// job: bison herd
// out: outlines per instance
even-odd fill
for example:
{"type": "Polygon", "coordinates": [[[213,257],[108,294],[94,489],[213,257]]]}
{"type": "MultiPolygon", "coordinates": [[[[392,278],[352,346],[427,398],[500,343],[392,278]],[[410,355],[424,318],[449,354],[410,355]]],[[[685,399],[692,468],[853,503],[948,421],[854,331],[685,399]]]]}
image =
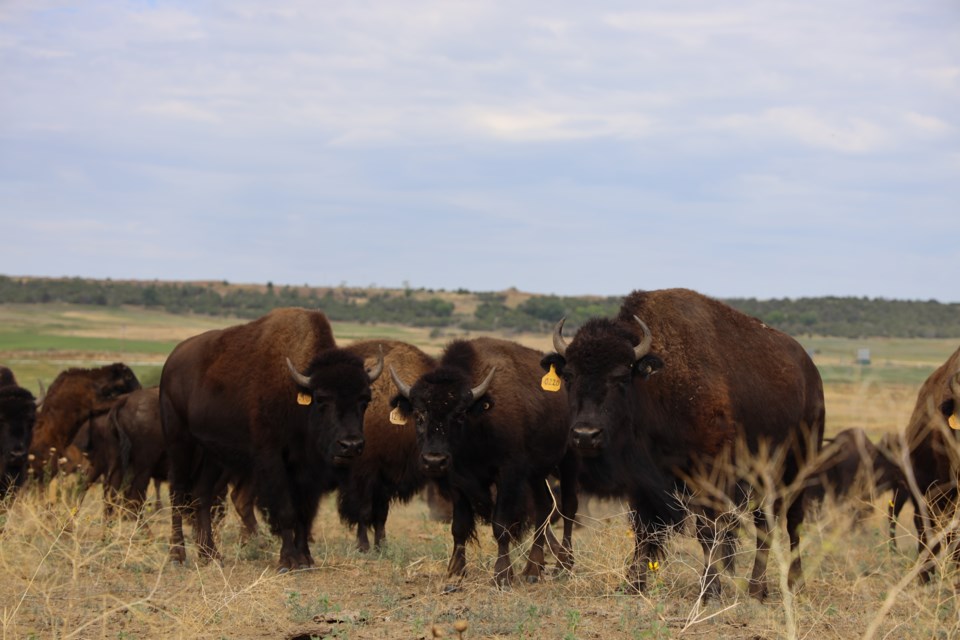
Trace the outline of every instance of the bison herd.
{"type": "Polygon", "coordinates": [[[359,551],[384,545],[389,507],[429,487],[452,504],[452,550],[445,589],[455,590],[466,571],[466,545],[476,534],[477,518],[490,523],[498,548],[493,580],[504,587],[514,579],[509,549],[530,529],[533,536],[523,577],[534,583],[544,575],[548,547],[562,571],[574,567],[573,526],[580,494],[621,498],[630,505],[635,548],[627,576],[630,588],[643,591],[650,571],[658,570],[667,533],[691,523],[704,552],[703,597],[720,595],[720,570],[731,570],[737,529],[747,522],[756,534],[756,555],[749,583],[750,595],[764,599],[771,527],[785,525],[792,553],[788,579],[795,587],[802,579],[799,528],[812,503],[827,495],[856,498],[891,490],[891,524],[906,501],[912,501],[924,582],[929,579],[941,550],[958,554],[953,528],[941,524],[954,515],[960,466],[960,348],[925,381],[906,429],[875,444],[859,429],[850,429],[824,441],[824,396],[820,374],[805,350],[792,338],[715,300],[683,288],[629,294],[616,318],[592,318],[566,339],[561,318],[553,331],[554,353],[544,354],[510,341],[490,338],[452,341],[436,359],[402,341],[370,340],[339,348],[323,312],[292,308],[276,310],[253,322],[197,335],[180,343],[167,358],[158,387],[144,389],[125,364],[62,371],[39,401],[0,366],[0,507],[9,503],[24,484],[42,484],[57,474],[78,470],[86,484],[103,481],[106,514],[118,508],[141,514],[152,483],[168,482],[172,510],[171,559],[185,563],[184,517],[192,524],[199,558],[219,560],[212,530],[229,497],[241,520],[244,538],[257,533],[259,516],[280,539],[279,571],[311,567],[310,532],[322,495],[335,492],[342,522],[355,527],[359,551]],[[563,537],[557,541],[549,524],[560,515],[563,537]]]}

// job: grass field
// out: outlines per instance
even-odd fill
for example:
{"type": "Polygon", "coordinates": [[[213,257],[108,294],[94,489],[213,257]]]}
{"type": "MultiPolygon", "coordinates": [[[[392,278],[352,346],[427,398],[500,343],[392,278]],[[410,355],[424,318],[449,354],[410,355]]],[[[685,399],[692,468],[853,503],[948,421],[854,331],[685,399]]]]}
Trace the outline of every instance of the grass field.
{"type": "MultiPolygon", "coordinates": [[[[830,505],[804,526],[802,555],[807,584],[796,597],[780,588],[786,565],[783,540],[775,539],[770,559],[771,595],[763,605],[745,595],[753,554],[752,538],[742,533],[734,577],[723,577],[724,597],[705,606],[698,603],[702,551],[692,537],[677,534],[669,543],[667,558],[646,594],[632,596],[621,591],[632,543],[623,504],[592,501],[574,540],[576,560],[574,572],[531,585],[518,582],[503,592],[491,582],[496,548],[488,527],[479,526],[479,540],[468,547],[468,576],[460,592],[441,595],[451,543],[448,525],[432,521],[420,500],[393,508],[388,525],[388,544],[382,552],[362,556],[353,549],[353,534],[339,523],[331,497],[325,500],[314,527],[316,568],[284,575],[274,573],[280,545],[267,533],[246,546],[239,545],[239,523],[231,511],[219,532],[224,564],[195,565],[196,551],[189,543],[187,567],[168,564],[169,510],[161,509],[140,529],[131,521],[104,520],[98,487],[79,503],[66,480],[49,492],[26,491],[0,517],[0,634],[4,638],[459,638],[453,622],[467,622],[463,638],[745,638],[960,638],[960,608],[954,586],[960,577],[953,567],[944,567],[932,585],[920,586],[915,579],[916,547],[909,506],[902,516],[895,550],[887,544],[883,517],[887,496],[872,500],[866,521],[856,522],[854,508],[830,505]]],[[[234,320],[64,306],[0,306],[0,363],[11,367],[26,387],[49,383],[61,368],[120,360],[130,363],[145,382],[156,381],[164,356],[179,340],[208,329],[234,324],[234,320]]],[[[904,427],[921,381],[958,346],[952,341],[803,339],[824,375],[829,434],[850,426],[864,426],[873,436],[904,427]],[[871,348],[873,365],[854,365],[857,348],[871,348]]],[[[449,338],[420,329],[335,323],[334,330],[339,342],[378,337],[406,340],[436,353],[449,338]]],[[[547,350],[550,336],[519,336],[520,341],[547,350]]],[[[513,556],[522,563],[523,544],[513,556]]]]}

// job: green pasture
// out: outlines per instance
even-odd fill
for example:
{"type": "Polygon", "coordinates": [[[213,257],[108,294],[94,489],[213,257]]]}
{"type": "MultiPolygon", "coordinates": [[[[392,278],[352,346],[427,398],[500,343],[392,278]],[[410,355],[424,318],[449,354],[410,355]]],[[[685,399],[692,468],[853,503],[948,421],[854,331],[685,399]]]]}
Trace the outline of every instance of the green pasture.
{"type": "MultiPolygon", "coordinates": [[[[0,304],[0,363],[10,366],[24,385],[37,391],[40,379],[46,385],[63,369],[74,366],[90,366],[116,361],[128,362],[146,384],[158,381],[163,359],[181,339],[208,330],[245,322],[235,318],[175,314],[139,308],[115,308],[62,304],[0,304]],[[151,340],[152,333],[164,337],[151,340]]],[[[958,347],[958,340],[936,339],[802,337],[798,340],[812,354],[826,384],[842,383],[917,386],[958,347]],[[870,349],[871,365],[856,365],[857,350],[870,349]]],[[[335,336],[341,344],[373,338],[394,339],[413,343],[430,352],[438,352],[448,338],[431,337],[428,329],[393,325],[332,322],[335,336]]],[[[524,335],[505,336],[523,342],[524,335]]]]}

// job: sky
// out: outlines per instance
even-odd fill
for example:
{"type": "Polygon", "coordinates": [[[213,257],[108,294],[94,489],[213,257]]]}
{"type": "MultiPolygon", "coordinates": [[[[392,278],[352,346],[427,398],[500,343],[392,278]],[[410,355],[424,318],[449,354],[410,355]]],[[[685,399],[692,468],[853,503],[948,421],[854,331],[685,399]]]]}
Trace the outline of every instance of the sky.
{"type": "Polygon", "coordinates": [[[226,280],[237,283],[373,286],[496,291],[512,287],[535,293],[621,295],[635,289],[688,287],[716,297],[789,298],[831,295],[960,302],[960,5],[954,0],[711,0],[557,1],[359,0],[337,3],[310,0],[104,1],[0,0],[0,274],[154,280],[226,280]]]}

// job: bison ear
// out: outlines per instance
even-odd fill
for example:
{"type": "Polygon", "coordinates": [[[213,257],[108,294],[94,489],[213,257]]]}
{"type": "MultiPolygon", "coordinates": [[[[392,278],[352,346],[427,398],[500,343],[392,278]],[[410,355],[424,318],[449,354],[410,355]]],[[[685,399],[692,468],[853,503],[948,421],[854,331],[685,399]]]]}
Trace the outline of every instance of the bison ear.
{"type": "Polygon", "coordinates": [[[397,409],[405,416],[408,416],[412,414],[413,410],[412,404],[409,399],[401,394],[396,394],[390,401],[389,403],[392,408],[397,409]]]}
{"type": "Polygon", "coordinates": [[[483,413],[493,408],[495,403],[492,397],[488,394],[484,394],[467,408],[467,414],[473,416],[481,415],[483,413]]]}
{"type": "Polygon", "coordinates": [[[663,368],[664,363],[658,356],[652,355],[646,355],[639,359],[634,366],[634,373],[640,376],[645,380],[649,379],[649,377],[659,372],[663,368]]]}
{"type": "Polygon", "coordinates": [[[955,402],[953,398],[950,398],[940,405],[940,410],[942,414],[945,418],[948,418],[954,414],[955,408],[955,402]]]}
{"type": "Polygon", "coordinates": [[[554,366],[557,373],[561,375],[565,364],[565,358],[557,353],[551,353],[541,358],[540,365],[545,372],[549,371],[551,366],[554,366]]]}

